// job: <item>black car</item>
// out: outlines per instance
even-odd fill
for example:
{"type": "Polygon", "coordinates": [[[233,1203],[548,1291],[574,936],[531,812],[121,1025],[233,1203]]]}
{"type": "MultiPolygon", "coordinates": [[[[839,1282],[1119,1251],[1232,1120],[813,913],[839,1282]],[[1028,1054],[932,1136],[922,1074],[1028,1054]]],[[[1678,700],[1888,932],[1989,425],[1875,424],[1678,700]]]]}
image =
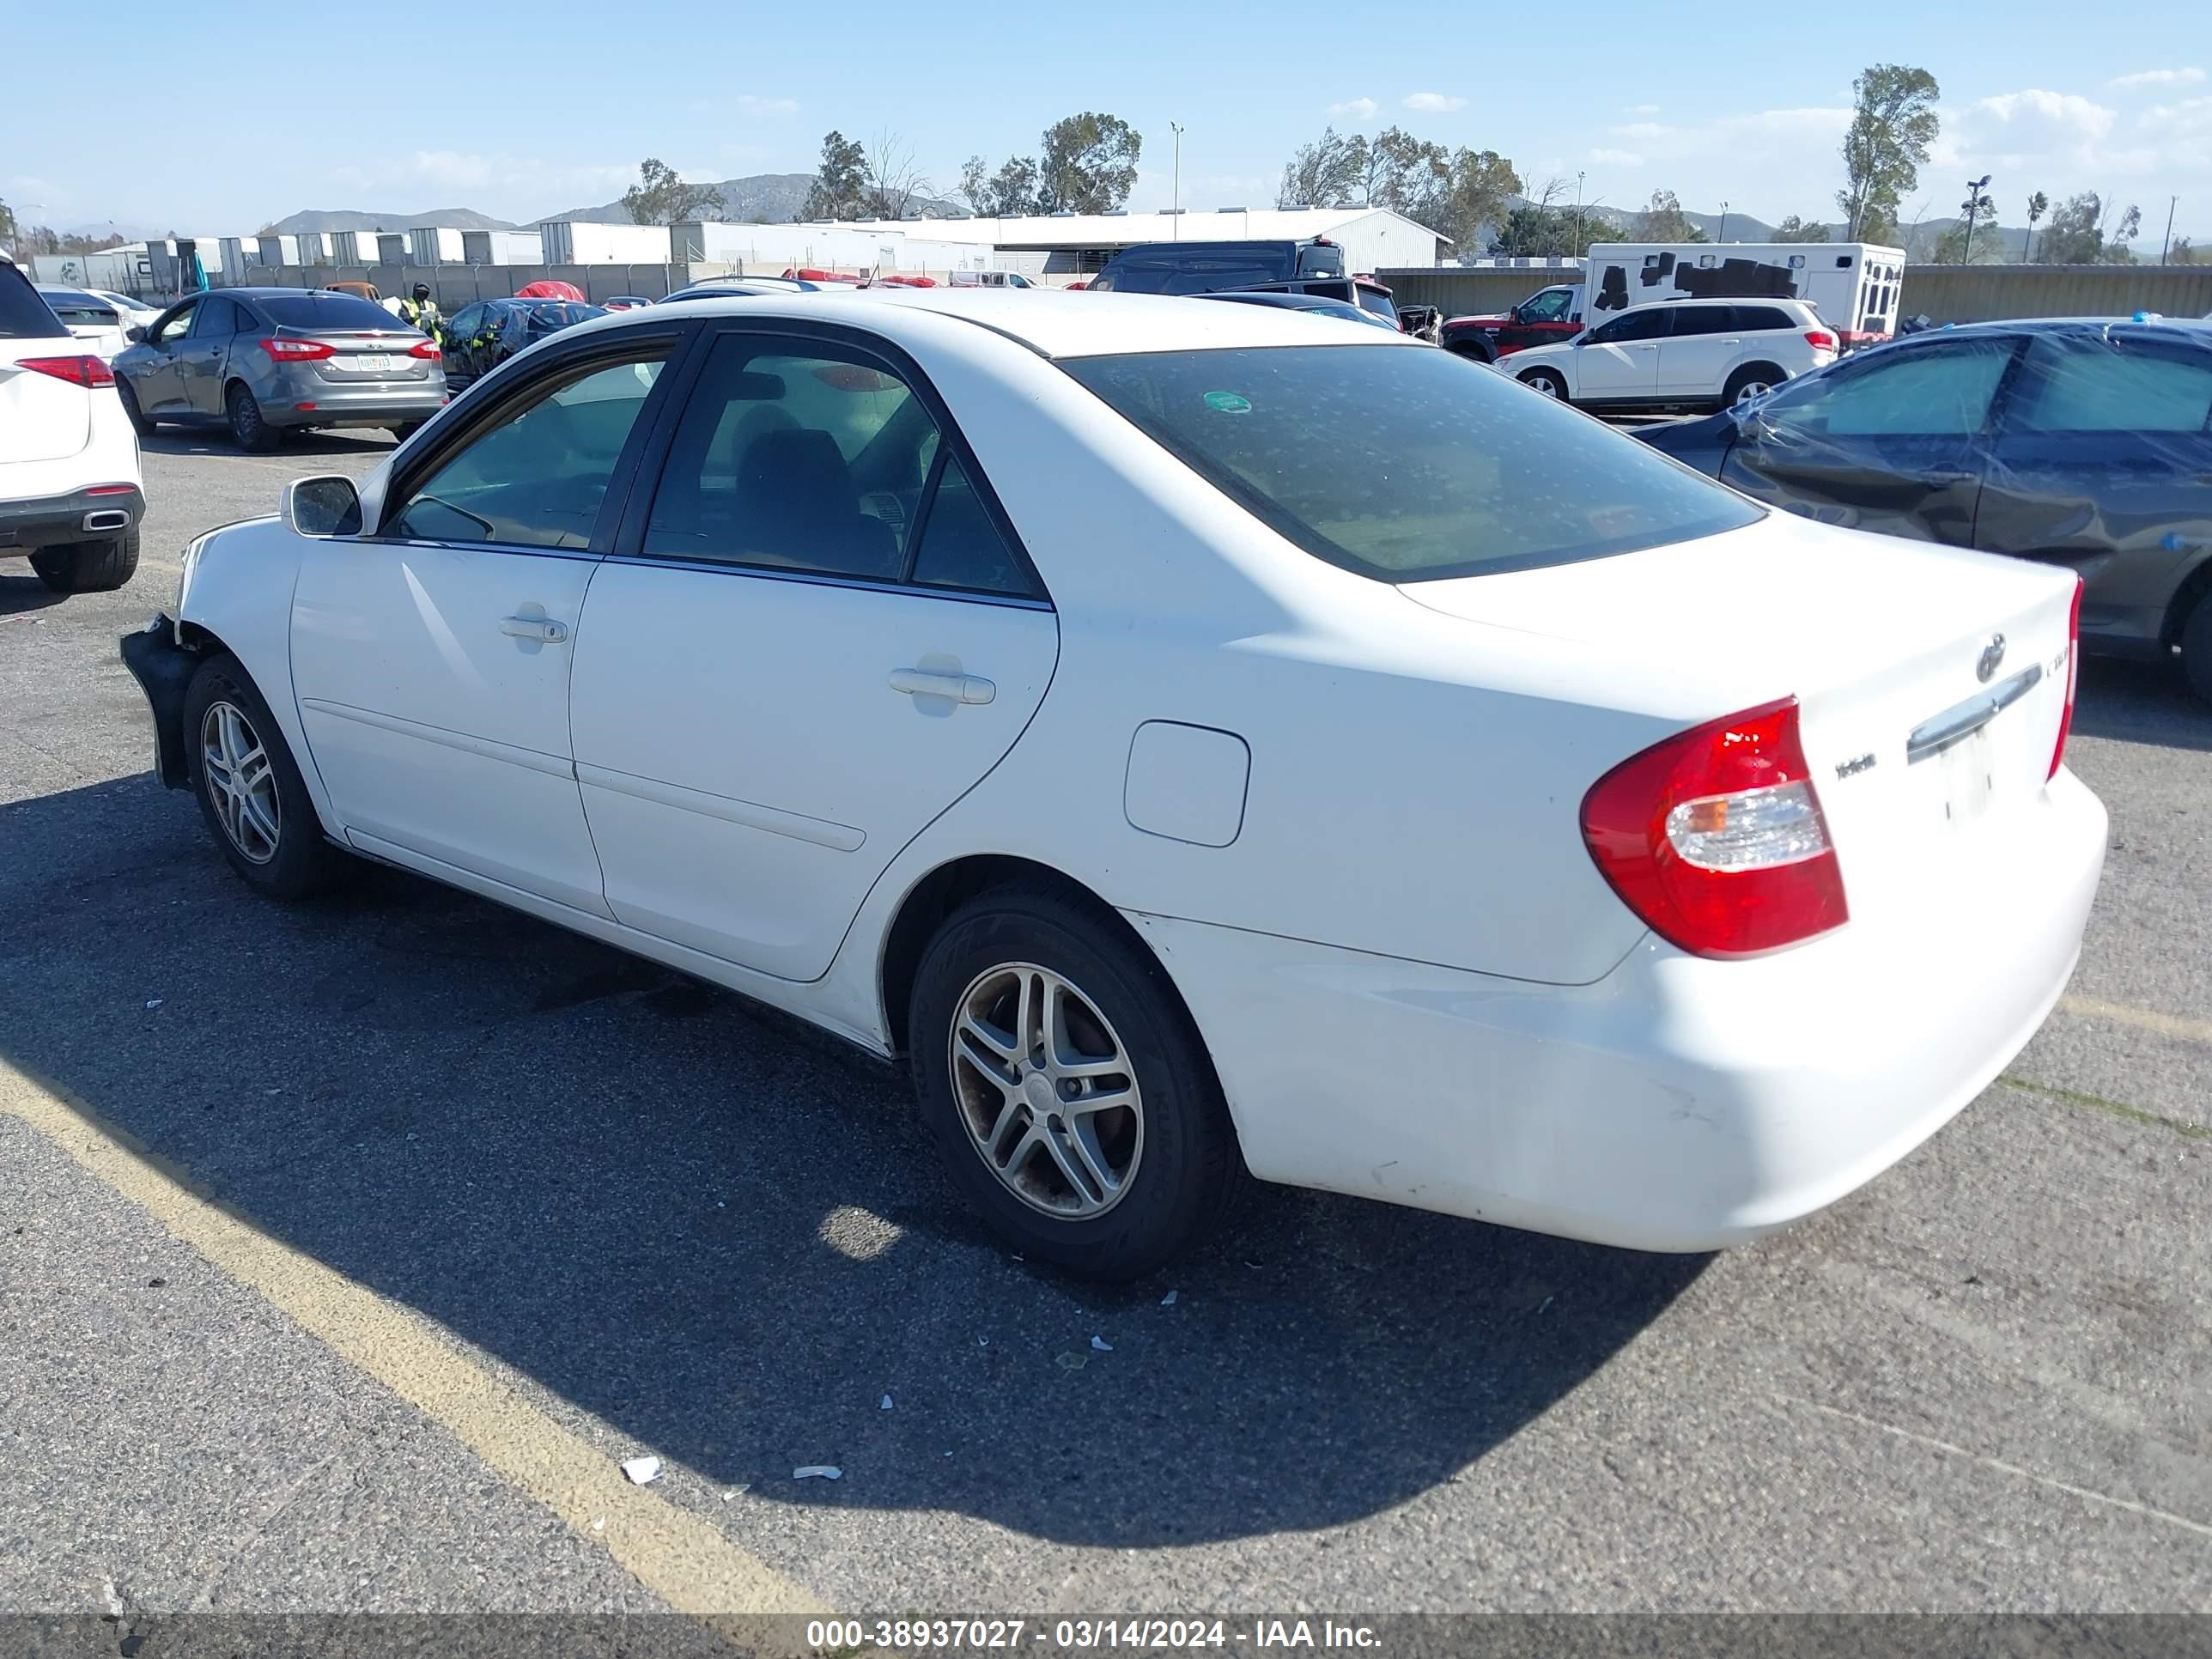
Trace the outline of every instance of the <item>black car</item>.
{"type": "Polygon", "coordinates": [[[529,346],[568,326],[607,314],[602,307],[574,301],[527,299],[493,299],[477,301],[463,308],[445,322],[444,362],[447,387],[456,392],[529,346]]]}
{"type": "Polygon", "coordinates": [[[1310,276],[1343,278],[1348,275],[1343,248],[1324,238],[1297,240],[1182,241],[1133,245],[1113,256],[1087,286],[1091,290],[1149,294],[1191,295],[1231,289],[1244,289],[1310,276]]]}
{"type": "Polygon", "coordinates": [[[1638,438],[1755,498],[1826,522],[2067,565],[2084,576],[2080,633],[2086,649],[2152,660],[2179,654],[2193,690],[2212,701],[2212,326],[2190,322],[2049,319],[1975,325],[1926,332],[1848,356],[1747,404],[1697,422],[1638,429],[1638,438]]]}
{"type": "Polygon", "coordinates": [[[1233,290],[1206,293],[1193,297],[1308,312],[1370,325],[1395,333],[1401,331],[1395,319],[1329,295],[1275,289],[1258,290],[1233,290]]]}

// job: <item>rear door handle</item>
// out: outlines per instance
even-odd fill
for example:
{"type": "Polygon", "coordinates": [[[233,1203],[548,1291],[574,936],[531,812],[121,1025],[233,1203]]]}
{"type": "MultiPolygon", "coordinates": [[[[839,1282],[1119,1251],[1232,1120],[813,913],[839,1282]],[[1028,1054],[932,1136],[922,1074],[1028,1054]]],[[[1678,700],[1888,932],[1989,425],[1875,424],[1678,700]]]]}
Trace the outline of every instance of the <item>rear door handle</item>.
{"type": "Polygon", "coordinates": [[[507,617],[501,623],[501,630],[504,635],[545,644],[560,644],[568,640],[568,626],[560,621],[545,617],[517,615],[507,617]]]}
{"type": "Polygon", "coordinates": [[[976,677],[929,672],[918,670],[901,670],[892,672],[888,683],[894,690],[910,696],[932,696],[944,697],[962,704],[981,705],[991,703],[995,698],[995,686],[991,681],[976,677]]]}

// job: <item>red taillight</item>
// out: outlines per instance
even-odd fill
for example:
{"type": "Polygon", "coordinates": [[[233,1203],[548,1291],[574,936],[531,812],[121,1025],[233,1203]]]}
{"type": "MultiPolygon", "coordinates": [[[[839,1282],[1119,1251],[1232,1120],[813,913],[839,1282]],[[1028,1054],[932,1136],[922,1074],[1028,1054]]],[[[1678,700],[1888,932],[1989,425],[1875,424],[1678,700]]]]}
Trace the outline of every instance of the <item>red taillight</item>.
{"type": "Polygon", "coordinates": [[[2078,681],[2080,617],[2083,584],[2078,576],[2070,602],[2067,653],[2067,677],[2065,694],[2056,742],[2045,781],[2054,777],[2063,763],[2075,709],[2078,681]]]}
{"type": "Polygon", "coordinates": [[[272,337],[259,341],[260,348],[276,362],[299,362],[327,359],[335,356],[334,347],[319,341],[272,337]]]}
{"type": "Polygon", "coordinates": [[[81,356],[18,359],[18,367],[86,387],[112,386],[115,378],[108,363],[94,356],[81,356]]]}
{"type": "Polygon", "coordinates": [[[1836,351],[1838,348],[1838,340],[1837,335],[1824,330],[1812,330],[1807,331],[1804,337],[1808,343],[1816,349],[1836,351]]]}
{"type": "Polygon", "coordinates": [[[434,341],[426,338],[408,349],[406,355],[412,358],[432,360],[439,359],[441,355],[440,348],[434,341]]]}
{"type": "Polygon", "coordinates": [[[1695,955],[1716,957],[1744,957],[1802,942],[1844,925],[1849,914],[1838,866],[1800,741],[1797,702],[1793,696],[1678,733],[1613,769],[1586,793],[1580,815],[1585,841],[1601,873],[1631,909],[1663,939],[1695,955]]]}
{"type": "Polygon", "coordinates": [[[88,496],[100,496],[136,494],[137,487],[129,483],[112,483],[88,487],[82,492],[88,496]]]}

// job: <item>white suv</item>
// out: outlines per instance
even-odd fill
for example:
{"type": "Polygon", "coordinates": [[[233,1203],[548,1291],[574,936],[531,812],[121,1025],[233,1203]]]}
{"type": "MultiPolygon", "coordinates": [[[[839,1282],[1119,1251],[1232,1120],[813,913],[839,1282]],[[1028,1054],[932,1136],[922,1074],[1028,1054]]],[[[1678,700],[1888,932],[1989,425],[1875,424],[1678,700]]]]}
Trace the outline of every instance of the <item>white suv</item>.
{"type": "Polygon", "coordinates": [[[1806,301],[1761,300],[1663,301],[1626,309],[1561,344],[1526,349],[1501,362],[1498,368],[1540,392],[1596,410],[1726,407],[1757,396],[1776,385],[1834,362],[1839,338],[1806,301]]]}
{"type": "Polygon", "coordinates": [[[137,441],[118,398],[110,366],[70,331],[9,256],[0,252],[0,559],[25,554],[47,589],[64,593],[114,589],[128,582],[137,564],[144,499],[137,441]]]}

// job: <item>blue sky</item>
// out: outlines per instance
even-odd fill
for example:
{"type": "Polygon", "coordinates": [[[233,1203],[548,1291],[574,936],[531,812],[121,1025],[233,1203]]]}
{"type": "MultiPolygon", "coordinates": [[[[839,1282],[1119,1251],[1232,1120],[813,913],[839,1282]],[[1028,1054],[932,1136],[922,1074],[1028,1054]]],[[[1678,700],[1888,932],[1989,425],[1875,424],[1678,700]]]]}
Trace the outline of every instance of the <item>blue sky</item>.
{"type": "MultiPolygon", "coordinates": [[[[1583,172],[1587,199],[1633,207],[1662,187],[1700,211],[1728,203],[1765,218],[1832,213],[1851,76],[1865,59],[1892,57],[1928,67],[1942,84],[1945,134],[1918,191],[1929,216],[1948,212],[1983,171],[2008,223],[2033,189],[2140,202],[2153,253],[2176,194],[2179,231],[2212,240],[2212,33],[2196,6],[2131,9],[2113,29],[2086,33],[2080,5],[2016,0],[2002,11],[1927,3],[1675,8],[1160,4],[1152,0],[1021,0],[1011,6],[848,0],[831,5],[465,8],[477,21],[416,26],[405,8],[236,8],[237,29],[203,26],[227,9],[210,5],[179,27],[174,6],[109,0],[99,33],[99,72],[127,97],[88,100],[82,76],[11,76],[0,197],[58,225],[108,219],[209,234],[244,229],[302,207],[403,210],[463,205],[520,220],[615,197],[648,155],[702,179],[811,169],[824,131],[902,136],[933,181],[949,187],[965,156],[1030,150],[1049,120],[1088,107],[1121,114],[1146,138],[1135,208],[1170,204],[1172,119],[1183,123],[1182,202],[1196,208],[1270,203],[1284,159],[1327,125],[1371,131],[1394,121],[1437,142],[1499,149],[1532,181],[1583,172]],[[1603,32],[1545,33],[1530,21],[1550,16],[1603,32]]],[[[52,8],[16,7],[0,21],[0,63],[32,64],[54,47],[52,8]]]]}

